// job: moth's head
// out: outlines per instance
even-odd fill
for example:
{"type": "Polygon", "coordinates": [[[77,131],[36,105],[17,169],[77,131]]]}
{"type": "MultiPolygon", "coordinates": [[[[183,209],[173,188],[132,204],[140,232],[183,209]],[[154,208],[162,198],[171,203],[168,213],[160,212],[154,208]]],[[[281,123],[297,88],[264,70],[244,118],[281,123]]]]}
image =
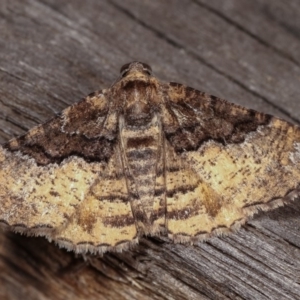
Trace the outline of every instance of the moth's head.
{"type": "Polygon", "coordinates": [[[125,78],[127,79],[131,78],[136,80],[137,79],[147,78],[152,75],[152,70],[150,66],[148,64],[140,62],[134,61],[135,62],[128,63],[122,66],[120,70],[120,72],[121,78],[125,78]]]}
{"type": "Polygon", "coordinates": [[[154,110],[156,105],[157,85],[157,80],[151,75],[152,71],[150,66],[144,63],[138,62],[133,62],[126,64],[120,69],[121,77],[115,86],[117,92],[121,98],[124,117],[128,124],[135,124],[140,125],[148,123],[152,119],[154,110]]]}

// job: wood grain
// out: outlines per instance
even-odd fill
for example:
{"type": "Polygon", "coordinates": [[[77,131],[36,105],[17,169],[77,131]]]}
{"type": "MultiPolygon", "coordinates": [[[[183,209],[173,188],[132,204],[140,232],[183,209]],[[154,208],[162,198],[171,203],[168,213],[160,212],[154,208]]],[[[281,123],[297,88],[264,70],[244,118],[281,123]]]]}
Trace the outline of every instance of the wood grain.
{"type": "MultiPolygon", "coordinates": [[[[261,0],[250,1],[230,0],[224,2],[204,0],[137,1],[129,0],[98,1],[94,0],[81,1],[35,0],[13,1],[3,0],[0,5],[0,143],[4,142],[13,137],[23,133],[33,126],[48,119],[64,108],[91,92],[110,85],[118,74],[121,65],[133,60],[140,60],[150,64],[158,78],[167,81],[174,81],[188,85],[234,102],[296,122],[300,121],[299,96],[299,26],[300,6],[296,0],[286,2],[261,0]]],[[[267,214],[261,214],[235,234],[191,246],[170,244],[160,239],[143,239],[139,246],[128,252],[117,254],[108,254],[101,258],[81,258],[58,248],[41,238],[29,238],[14,234],[0,233],[0,299],[299,299],[300,289],[300,201],[267,214]]]]}

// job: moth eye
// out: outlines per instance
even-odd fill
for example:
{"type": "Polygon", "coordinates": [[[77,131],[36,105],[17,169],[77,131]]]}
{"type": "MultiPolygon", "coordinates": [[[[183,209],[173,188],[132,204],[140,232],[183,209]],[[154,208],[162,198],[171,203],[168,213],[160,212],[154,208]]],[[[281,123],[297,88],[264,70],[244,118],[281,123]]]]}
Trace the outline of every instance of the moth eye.
{"type": "Polygon", "coordinates": [[[128,64],[123,65],[120,70],[120,73],[122,77],[126,76],[126,74],[127,74],[129,69],[130,63],[126,63],[128,64]]]}
{"type": "Polygon", "coordinates": [[[143,71],[149,75],[153,74],[152,73],[149,69],[143,69],[143,71]]]}
{"type": "Polygon", "coordinates": [[[121,73],[121,77],[125,77],[128,73],[128,70],[129,69],[125,70],[122,72],[121,73]]]}
{"type": "Polygon", "coordinates": [[[144,63],[143,64],[143,71],[149,75],[152,75],[152,68],[148,65],[144,63]]]}

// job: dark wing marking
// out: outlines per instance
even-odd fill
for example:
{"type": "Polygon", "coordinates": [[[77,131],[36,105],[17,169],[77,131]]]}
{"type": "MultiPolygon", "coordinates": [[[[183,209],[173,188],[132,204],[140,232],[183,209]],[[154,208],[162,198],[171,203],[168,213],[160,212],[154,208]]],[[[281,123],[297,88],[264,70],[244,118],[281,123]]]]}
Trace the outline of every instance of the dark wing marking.
{"type": "Polygon", "coordinates": [[[82,158],[87,161],[108,161],[113,152],[113,148],[116,140],[117,121],[113,113],[109,114],[109,106],[108,101],[104,93],[101,92],[92,94],[80,102],[73,105],[64,110],[60,115],[41,125],[35,127],[22,136],[8,142],[4,147],[10,151],[19,151],[24,155],[34,158],[38,165],[46,165],[50,163],[59,163],[69,156],[74,155],[82,158]],[[104,126],[106,130],[103,130],[104,126]]]}
{"type": "Polygon", "coordinates": [[[254,111],[237,105],[232,104],[224,100],[176,83],[170,83],[167,89],[167,94],[165,106],[167,110],[163,119],[165,133],[167,138],[175,149],[177,153],[187,150],[197,150],[205,141],[212,140],[223,144],[232,143],[240,143],[244,141],[247,134],[256,130],[259,126],[268,124],[271,120],[272,116],[254,111]]]}

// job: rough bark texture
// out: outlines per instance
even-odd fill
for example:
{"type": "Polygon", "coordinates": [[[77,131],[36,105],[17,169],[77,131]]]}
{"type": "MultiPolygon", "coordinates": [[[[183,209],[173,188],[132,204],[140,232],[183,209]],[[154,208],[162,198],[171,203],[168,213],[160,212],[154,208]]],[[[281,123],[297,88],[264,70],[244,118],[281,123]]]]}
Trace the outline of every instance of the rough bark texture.
{"type": "MultiPolygon", "coordinates": [[[[150,64],[158,78],[185,84],[248,107],[275,115],[297,123],[300,119],[299,89],[300,67],[300,5],[298,0],[281,1],[253,0],[188,0],[152,1],[122,0],[102,1],[92,0],[84,1],[34,0],[14,1],[3,0],[0,5],[0,143],[23,133],[33,126],[46,120],[92,91],[109,86],[118,75],[120,66],[127,62],[139,60],[150,64]]],[[[105,255],[101,258],[79,257],[60,249],[41,238],[30,238],[10,233],[0,233],[0,299],[262,299],[300,299],[300,201],[288,207],[280,208],[270,213],[261,214],[236,233],[191,246],[174,244],[151,238],[143,239],[139,246],[125,253],[105,255]]]]}

